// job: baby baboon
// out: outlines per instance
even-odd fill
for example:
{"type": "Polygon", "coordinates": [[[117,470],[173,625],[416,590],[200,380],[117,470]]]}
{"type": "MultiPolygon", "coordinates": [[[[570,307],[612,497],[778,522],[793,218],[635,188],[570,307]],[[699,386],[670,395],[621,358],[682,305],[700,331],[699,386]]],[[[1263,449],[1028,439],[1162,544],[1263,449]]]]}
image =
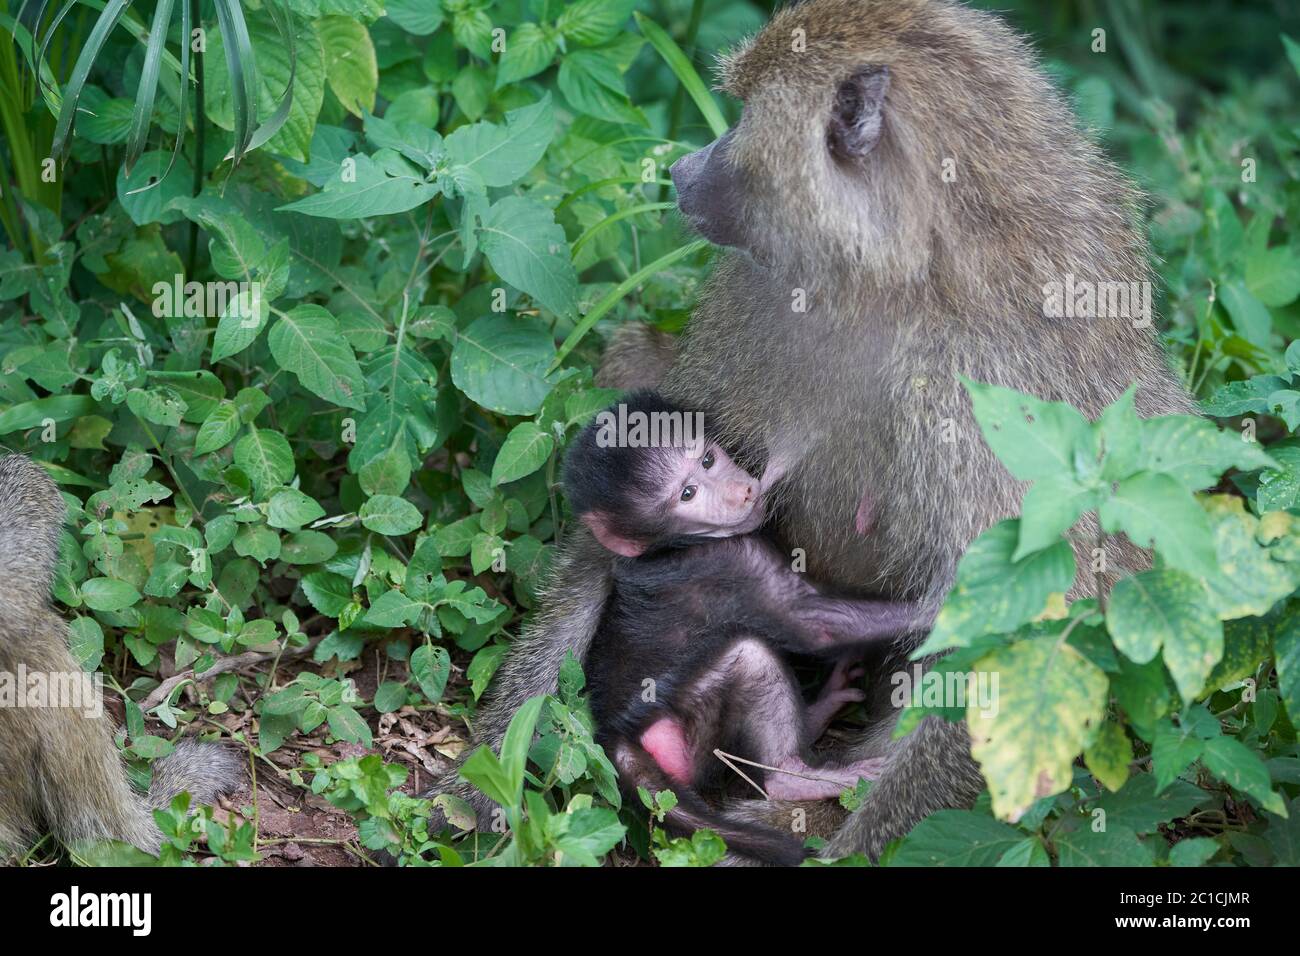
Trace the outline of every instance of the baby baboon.
{"type": "Polygon", "coordinates": [[[791,568],[787,559],[755,532],[766,516],[765,496],[787,465],[770,460],[760,482],[736,465],[706,433],[680,427],[670,435],[669,423],[700,421],[652,392],[633,394],[609,412],[609,421],[657,422],[646,442],[618,443],[599,416],[573,443],[565,463],[564,486],[573,512],[607,548],[623,557],[615,565],[613,590],[585,666],[597,736],[618,768],[625,791],[672,789],[680,801],[665,821],[676,831],[708,827],[723,835],[730,849],[763,862],[796,864],[806,855],[798,840],[774,829],[742,824],[712,809],[696,792],[701,783],[720,778],[716,748],[773,769],[751,769],[769,797],[799,800],[831,797],[880,770],[878,759],[837,766],[812,755],[812,745],[844,703],[864,697],[851,687],[855,649],[908,632],[916,611],[909,605],[829,597],[791,568]],[[838,659],[829,683],[815,702],[806,703],[785,657],[790,652],[838,659]]]}
{"type": "MultiPolygon", "coordinates": [[[[988,526],[1018,512],[1023,490],[982,442],[958,375],[1072,403],[1093,417],[1134,383],[1143,415],[1190,412],[1194,406],[1163,358],[1150,321],[1123,316],[1059,319],[1045,308],[1045,288],[1071,277],[1075,284],[1150,281],[1145,244],[1135,229],[1137,194],[1079,131],[1067,103],[1042,74],[1027,43],[994,16],[943,0],[807,0],[779,11],[765,29],[723,63],[723,86],[746,104],[734,131],[673,168],[683,215],[706,234],[733,248],[718,263],[661,388],[683,406],[711,408],[726,445],[767,444],[774,433],[813,436],[787,477],[779,532],[786,545],[805,550],[811,578],[937,609],[968,543],[988,526]]],[[[830,855],[874,854],[934,810],[969,805],[983,785],[962,725],[930,718],[902,740],[890,741],[889,677],[925,633],[922,627],[898,644],[896,661],[874,669],[878,724],[852,758],[884,757],[887,765],[866,799],[830,841],[830,855]]],[[[541,610],[497,675],[494,701],[476,721],[477,740],[495,745],[521,701],[552,689],[565,651],[585,654],[610,589],[610,560],[587,535],[570,535],[541,610]]],[[[1146,556],[1121,540],[1109,540],[1107,558],[1114,570],[1144,564],[1146,556]]],[[[1079,529],[1087,540],[1097,525],[1090,515],[1079,529]]],[[[1081,576],[1075,593],[1091,589],[1091,576],[1081,576]]]]}
{"type": "Polygon", "coordinates": [[[85,713],[94,692],[90,676],[82,672],[67,647],[67,626],[48,604],[65,507],[56,486],[42,468],[20,455],[0,456],[0,672],[11,682],[21,673],[49,681],[78,681],[81,693],[66,701],[48,701],[42,706],[0,706],[0,848],[20,852],[47,831],[66,844],[115,838],[156,853],[162,836],[152,818],[152,808],[166,805],[177,793],[188,790],[197,802],[210,803],[217,795],[229,791],[241,775],[241,761],[223,747],[184,742],[154,766],[154,782],[146,799],[130,788],[108,718],[85,713]]]}

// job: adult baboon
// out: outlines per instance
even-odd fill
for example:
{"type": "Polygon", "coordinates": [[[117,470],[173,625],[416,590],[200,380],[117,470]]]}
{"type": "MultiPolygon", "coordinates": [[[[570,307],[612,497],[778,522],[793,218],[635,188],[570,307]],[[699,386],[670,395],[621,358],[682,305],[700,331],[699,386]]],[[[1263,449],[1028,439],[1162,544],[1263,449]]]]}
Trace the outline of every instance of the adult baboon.
{"type": "MultiPolygon", "coordinates": [[[[979,435],[958,375],[1072,403],[1092,417],[1135,382],[1140,415],[1190,411],[1193,405],[1166,364],[1150,326],[1127,318],[1063,319],[1044,314],[1045,286],[1071,277],[1078,283],[1149,281],[1146,247],[1136,227],[1137,194],[1079,131],[1065,101],[1043,76],[1027,43],[993,16],[944,0],[809,0],[779,11],[764,30],[723,62],[723,87],[746,104],[739,125],[711,146],[679,161],[673,171],[682,212],[702,234],[731,249],[720,259],[661,388],[674,402],[711,409],[726,441],[769,443],[775,434],[806,436],[810,446],[791,473],[779,529],[786,545],[805,550],[812,579],[938,609],[968,542],[996,521],[1016,513],[1024,489],[998,463],[979,435]]],[[[983,786],[963,726],[929,718],[901,741],[889,741],[890,714],[878,710],[876,723],[853,757],[887,757],[887,765],[865,802],[834,835],[828,853],[878,852],[935,809],[968,805],[983,786]]],[[[586,534],[574,533],[567,541],[539,613],[498,673],[493,699],[476,721],[476,740],[495,745],[516,708],[528,697],[551,691],[565,651],[585,652],[608,590],[608,558],[586,534]]],[[[877,692],[924,632],[900,636],[894,660],[876,662],[877,692]]],[[[1142,554],[1118,541],[1109,545],[1115,568],[1142,562],[1142,554]]],[[[634,368],[635,343],[623,338],[618,364],[634,368]]],[[[454,772],[438,785],[454,788],[454,772]]]]}

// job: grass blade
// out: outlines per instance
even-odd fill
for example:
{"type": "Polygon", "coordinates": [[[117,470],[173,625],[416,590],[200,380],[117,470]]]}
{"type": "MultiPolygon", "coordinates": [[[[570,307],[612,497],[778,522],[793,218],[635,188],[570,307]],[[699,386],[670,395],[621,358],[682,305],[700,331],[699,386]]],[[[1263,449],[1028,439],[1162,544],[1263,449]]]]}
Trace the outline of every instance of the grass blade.
{"type": "MultiPolygon", "coordinates": [[[[296,72],[296,39],[294,34],[292,17],[284,13],[278,4],[273,2],[267,4],[267,9],[288,46],[290,59],[290,70],[286,88],[274,113],[266,123],[259,125],[252,136],[247,148],[250,152],[269,141],[287,120],[292,104],[292,96],[296,72]]],[[[233,158],[233,153],[225,158],[229,159],[233,158]]]]}
{"type": "Polygon", "coordinates": [[[222,37],[227,68],[230,76],[235,140],[231,155],[237,163],[247,151],[255,128],[258,97],[258,73],[246,22],[237,0],[214,0],[222,37]]]}
{"type": "Polygon", "coordinates": [[[728,125],[712,95],[681,49],[667,32],[657,24],[637,11],[634,16],[642,33],[664,60],[692,99],[710,127],[715,137],[719,137],[727,131],[728,125]]]}
{"type": "Polygon", "coordinates": [[[122,16],[130,0],[110,0],[95,23],[78,57],[71,75],[65,88],[51,147],[52,156],[62,158],[66,153],[73,125],[78,101],[91,69],[109,34],[122,16]]]}
{"type": "Polygon", "coordinates": [[[596,323],[616,305],[626,295],[650,276],[708,246],[707,240],[696,240],[661,257],[630,276],[607,294],[580,320],[561,346],[548,373],[559,367],[564,358],[575,348],[596,323]]]}
{"type": "MultiPolygon", "coordinates": [[[[158,0],[150,31],[133,113],[131,126],[128,134],[124,164],[127,175],[143,151],[150,126],[159,78],[162,52],[165,48],[173,0],[158,0]]],[[[182,47],[188,47],[188,35],[182,41],[182,47]]]]}
{"type": "Polygon", "coordinates": [[[622,220],[641,213],[672,209],[675,204],[666,202],[640,204],[617,211],[589,228],[574,242],[571,248],[571,257],[576,256],[579,250],[601,230],[622,220]]]}

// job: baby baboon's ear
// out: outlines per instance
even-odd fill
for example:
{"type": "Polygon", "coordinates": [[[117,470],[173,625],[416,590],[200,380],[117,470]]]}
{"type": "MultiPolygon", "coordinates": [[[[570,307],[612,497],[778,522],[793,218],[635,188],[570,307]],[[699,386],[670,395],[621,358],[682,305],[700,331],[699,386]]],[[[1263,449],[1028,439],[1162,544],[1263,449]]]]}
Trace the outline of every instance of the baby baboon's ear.
{"type": "Polygon", "coordinates": [[[608,550],[625,557],[639,557],[646,549],[645,545],[615,531],[607,516],[601,511],[593,510],[580,517],[601,544],[608,550]]]}
{"type": "Polygon", "coordinates": [[[848,160],[864,157],[874,148],[882,133],[884,101],[890,84],[890,70],[884,66],[862,68],[842,82],[838,88],[828,131],[828,141],[832,153],[839,158],[848,160]]]}

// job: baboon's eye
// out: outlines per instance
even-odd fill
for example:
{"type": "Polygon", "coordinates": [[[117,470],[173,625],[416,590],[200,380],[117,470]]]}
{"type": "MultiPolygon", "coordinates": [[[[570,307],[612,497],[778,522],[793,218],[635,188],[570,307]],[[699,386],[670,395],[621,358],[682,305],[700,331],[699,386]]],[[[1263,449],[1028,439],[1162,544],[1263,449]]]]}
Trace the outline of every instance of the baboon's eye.
{"type": "Polygon", "coordinates": [[[693,485],[689,485],[684,488],[681,494],[681,501],[689,501],[693,499],[697,490],[697,486],[693,485]]]}
{"type": "Polygon", "coordinates": [[[715,457],[713,451],[707,451],[703,457],[701,464],[704,469],[708,469],[712,467],[715,462],[715,457]]]}

